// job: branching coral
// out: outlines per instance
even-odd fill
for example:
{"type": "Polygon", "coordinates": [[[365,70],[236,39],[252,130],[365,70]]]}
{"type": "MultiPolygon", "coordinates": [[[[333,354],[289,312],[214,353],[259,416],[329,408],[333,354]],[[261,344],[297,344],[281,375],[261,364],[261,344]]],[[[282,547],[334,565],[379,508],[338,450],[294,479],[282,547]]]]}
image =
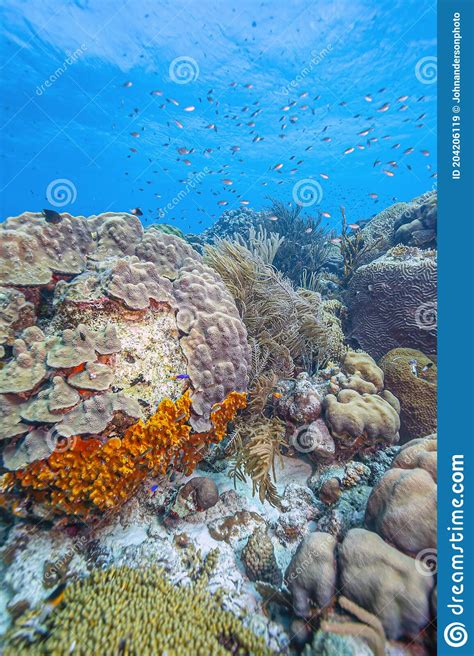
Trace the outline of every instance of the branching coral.
{"type": "Polygon", "coordinates": [[[303,271],[306,270],[310,273],[317,274],[324,268],[329,254],[331,233],[321,226],[321,218],[305,217],[301,216],[302,206],[288,206],[281,202],[273,200],[268,214],[277,218],[271,228],[282,237],[284,241],[276,254],[273,264],[296,284],[299,284],[303,271]]]}
{"type": "Polygon", "coordinates": [[[284,241],[284,238],[278,234],[273,232],[268,233],[264,227],[260,226],[257,231],[252,225],[248,233],[248,237],[244,238],[240,233],[236,233],[234,237],[235,241],[245,247],[260,258],[267,264],[271,265],[280,247],[284,241]]]}
{"type": "Polygon", "coordinates": [[[375,656],[385,656],[385,650],[386,638],[384,629],[382,624],[376,615],[369,612],[344,596],[340,596],[338,600],[340,607],[345,611],[354,616],[357,621],[331,621],[323,620],[321,623],[321,631],[332,633],[343,636],[351,636],[360,638],[366,642],[375,656]]]}
{"type": "Polygon", "coordinates": [[[127,429],[122,437],[112,436],[104,443],[97,438],[85,439],[76,437],[69,441],[70,449],[57,448],[46,460],[34,462],[26,468],[3,476],[3,490],[22,489],[30,498],[47,503],[56,511],[80,516],[115,508],[130,497],[147,476],[164,474],[170,464],[188,474],[203,456],[203,450],[209,443],[220,441],[225,434],[227,424],[246,403],[245,395],[234,391],[211,414],[213,429],[207,433],[192,433],[189,421],[191,414],[191,402],[189,393],[185,393],[176,403],[166,399],[161,402],[156,413],[145,423],[140,421],[127,429]]]}
{"type": "Polygon", "coordinates": [[[290,281],[263,261],[260,257],[240,244],[223,241],[218,241],[215,245],[206,247],[206,260],[221,276],[235,300],[247,329],[250,338],[257,341],[262,352],[268,350],[267,365],[265,369],[272,370],[281,377],[290,376],[295,365],[301,369],[312,369],[316,368],[341,348],[341,343],[334,343],[334,331],[330,331],[330,322],[326,316],[319,294],[306,290],[296,291],[290,281]]]}
{"type": "Polygon", "coordinates": [[[127,567],[96,570],[88,578],[74,582],[66,588],[61,604],[38,628],[48,635],[44,640],[29,627],[24,627],[24,617],[20,618],[7,637],[6,656],[15,654],[46,655],[71,653],[73,644],[74,652],[82,656],[93,654],[176,654],[182,656],[209,654],[224,656],[231,654],[270,656],[272,652],[265,645],[264,640],[245,627],[239,618],[222,608],[222,600],[219,594],[211,595],[206,588],[208,579],[205,573],[189,586],[176,587],[166,577],[160,568],[154,566],[138,570],[127,567]]]}
{"type": "Polygon", "coordinates": [[[247,427],[242,421],[234,431],[232,444],[234,460],[231,473],[235,480],[245,481],[248,475],[252,480],[253,494],[258,493],[261,503],[266,500],[272,505],[278,507],[279,499],[274,481],[276,480],[275,467],[276,458],[281,458],[280,448],[284,443],[285,427],[283,422],[276,418],[270,419],[263,418],[247,427]]]}
{"type": "Polygon", "coordinates": [[[369,252],[377,248],[381,240],[376,240],[367,244],[362,234],[358,229],[355,233],[349,233],[345,210],[342,206],[341,208],[342,218],[342,229],[339,246],[343,259],[343,272],[342,283],[346,286],[355,271],[360,265],[369,252]]]}

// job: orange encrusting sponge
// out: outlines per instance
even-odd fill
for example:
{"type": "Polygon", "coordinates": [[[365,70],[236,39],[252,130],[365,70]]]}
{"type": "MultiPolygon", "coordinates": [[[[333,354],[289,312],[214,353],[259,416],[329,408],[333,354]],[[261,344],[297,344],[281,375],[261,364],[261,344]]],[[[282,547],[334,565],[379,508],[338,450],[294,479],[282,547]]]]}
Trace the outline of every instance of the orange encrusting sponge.
{"type": "Polygon", "coordinates": [[[146,423],[140,421],[127,429],[122,437],[112,437],[105,443],[95,438],[85,439],[77,437],[70,441],[71,447],[67,450],[56,450],[47,459],[35,462],[24,469],[6,474],[1,482],[4,492],[19,484],[29,496],[50,506],[57,512],[84,517],[116,508],[131,497],[145,478],[164,474],[170,465],[187,474],[191,472],[204,454],[203,450],[206,445],[219,442],[225,435],[228,423],[234,418],[238,410],[247,406],[245,393],[232,392],[211,414],[213,429],[206,433],[191,433],[189,422],[191,410],[191,400],[187,391],[176,403],[166,398],[160,403],[156,412],[146,423]]]}

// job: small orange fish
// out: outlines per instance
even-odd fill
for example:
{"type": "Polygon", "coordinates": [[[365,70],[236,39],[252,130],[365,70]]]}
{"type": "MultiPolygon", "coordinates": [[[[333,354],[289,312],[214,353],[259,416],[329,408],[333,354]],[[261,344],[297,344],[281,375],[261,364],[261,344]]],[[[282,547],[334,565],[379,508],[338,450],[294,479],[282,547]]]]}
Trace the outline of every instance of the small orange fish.
{"type": "Polygon", "coordinates": [[[223,182],[223,184],[228,185],[232,185],[233,183],[234,182],[230,179],[224,179],[223,182]]]}
{"type": "Polygon", "coordinates": [[[420,150],[421,154],[425,156],[429,156],[430,154],[431,153],[427,150],[420,150]]]}
{"type": "Polygon", "coordinates": [[[224,206],[228,204],[228,201],[222,200],[220,202],[219,200],[217,204],[220,206],[224,206]]]}
{"type": "Polygon", "coordinates": [[[157,96],[162,96],[163,94],[163,92],[159,90],[152,90],[150,93],[150,95],[157,96]]]}
{"type": "Polygon", "coordinates": [[[389,103],[384,103],[381,107],[376,110],[379,112],[384,112],[388,110],[390,106],[389,103]]]}
{"type": "Polygon", "coordinates": [[[125,82],[122,86],[125,88],[129,88],[134,84],[130,81],[126,81],[128,82],[125,82]]]}
{"type": "Polygon", "coordinates": [[[331,239],[330,242],[331,243],[335,245],[340,245],[342,241],[340,238],[333,238],[335,239],[331,239]]]}
{"type": "Polygon", "coordinates": [[[369,193],[369,197],[373,199],[377,199],[378,198],[378,194],[374,193],[369,193]]]}
{"type": "Polygon", "coordinates": [[[357,224],[348,224],[348,227],[352,229],[352,230],[356,230],[360,229],[360,226],[357,224]]]}
{"type": "Polygon", "coordinates": [[[355,148],[354,147],[350,147],[346,149],[343,154],[345,155],[354,152],[355,148]]]}
{"type": "Polygon", "coordinates": [[[320,173],[320,177],[326,180],[329,179],[329,175],[328,175],[324,173],[320,173]]]}
{"type": "Polygon", "coordinates": [[[332,215],[328,212],[324,211],[325,212],[321,212],[321,216],[325,218],[330,218],[331,216],[332,215]]]}
{"type": "Polygon", "coordinates": [[[267,217],[268,220],[273,221],[277,221],[278,219],[278,217],[274,215],[271,215],[267,217]]]}
{"type": "Polygon", "coordinates": [[[383,173],[386,175],[390,177],[393,177],[394,176],[394,172],[393,171],[385,170],[384,168],[383,173]]]}
{"type": "Polygon", "coordinates": [[[247,200],[241,200],[240,203],[242,205],[249,205],[249,201],[247,200]]]}
{"type": "Polygon", "coordinates": [[[183,129],[184,126],[183,125],[180,121],[176,120],[175,119],[175,123],[178,128],[183,129]]]}
{"type": "Polygon", "coordinates": [[[184,111],[189,112],[191,112],[195,110],[195,106],[190,105],[190,106],[185,107],[184,110],[184,111]]]}
{"type": "Polygon", "coordinates": [[[365,97],[364,95],[364,99],[368,102],[372,102],[372,97],[370,95],[366,95],[365,97]]]}
{"type": "Polygon", "coordinates": [[[283,168],[283,163],[279,163],[274,166],[274,170],[281,170],[279,169],[283,168]]]}
{"type": "Polygon", "coordinates": [[[407,95],[402,95],[404,96],[400,96],[397,100],[399,102],[403,102],[407,100],[409,96],[407,95]]]}
{"type": "Polygon", "coordinates": [[[135,131],[136,132],[131,132],[130,135],[135,138],[139,138],[140,137],[140,133],[135,131]]]}

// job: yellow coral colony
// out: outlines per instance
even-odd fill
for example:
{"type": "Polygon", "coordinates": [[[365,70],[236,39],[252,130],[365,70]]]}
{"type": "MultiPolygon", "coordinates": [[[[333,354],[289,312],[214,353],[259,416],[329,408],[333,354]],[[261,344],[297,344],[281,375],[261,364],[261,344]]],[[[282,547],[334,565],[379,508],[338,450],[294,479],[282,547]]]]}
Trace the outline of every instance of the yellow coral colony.
{"type": "Polygon", "coordinates": [[[45,460],[34,462],[25,469],[5,474],[1,485],[6,492],[19,484],[31,498],[51,505],[56,511],[78,516],[83,516],[115,508],[131,497],[145,477],[164,474],[170,464],[189,475],[202,456],[205,445],[218,442],[224,437],[228,422],[233,419],[238,410],[247,406],[245,393],[232,392],[211,414],[213,429],[206,433],[191,433],[189,422],[192,401],[187,391],[176,403],[166,398],[160,403],[156,412],[146,423],[140,421],[127,429],[122,437],[113,437],[104,443],[97,438],[83,439],[79,437],[73,438],[67,450],[57,449],[45,460]]]}

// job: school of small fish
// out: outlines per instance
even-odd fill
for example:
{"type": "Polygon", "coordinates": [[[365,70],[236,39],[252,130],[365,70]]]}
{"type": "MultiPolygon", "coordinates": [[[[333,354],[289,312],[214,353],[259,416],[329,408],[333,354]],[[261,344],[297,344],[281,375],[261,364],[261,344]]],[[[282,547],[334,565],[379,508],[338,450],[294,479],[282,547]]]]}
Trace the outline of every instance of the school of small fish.
{"type": "MultiPolygon", "coordinates": [[[[427,97],[386,87],[373,90],[350,99],[337,101],[318,86],[318,77],[306,88],[288,89],[288,96],[284,102],[276,96],[269,105],[268,93],[259,91],[258,79],[228,80],[217,88],[197,87],[193,84],[178,86],[163,81],[163,87],[139,91],[140,81],[131,79],[118,83],[120,106],[131,120],[128,129],[127,158],[142,158],[149,179],[153,174],[163,174],[175,184],[171,171],[172,160],[181,164],[186,172],[178,182],[187,190],[193,180],[191,199],[200,215],[198,224],[212,224],[220,214],[220,208],[233,208],[250,205],[250,192],[257,187],[270,187],[268,197],[275,197],[278,187],[283,187],[277,196],[291,198],[292,189],[299,178],[318,180],[320,185],[333,185],[315,210],[320,217],[331,220],[331,214],[324,206],[324,199],[339,196],[345,200],[339,189],[335,190],[332,173],[346,160],[355,166],[368,166],[367,175],[374,176],[374,186],[380,186],[383,179],[392,178],[412,169],[411,159],[420,156],[416,171],[425,166],[431,178],[437,178],[431,166],[421,162],[432,154],[423,145],[422,137],[415,143],[408,143],[403,139],[404,123],[411,122],[421,129],[428,113],[420,110],[427,97]],[[268,159],[266,144],[286,140],[283,148],[272,148],[272,152],[281,151],[280,159],[268,159]],[[247,177],[254,159],[265,163],[266,173],[247,177]],[[347,125],[353,125],[353,139],[340,150],[341,134],[348,134],[347,125]],[[388,123],[398,125],[399,139],[387,133],[388,123]],[[321,159],[333,163],[334,169],[318,170],[321,159]],[[387,149],[399,152],[396,160],[383,157],[387,149]],[[215,210],[204,202],[203,194],[214,197],[215,210]],[[374,157],[367,161],[367,155],[358,163],[359,153],[373,151],[374,157]],[[205,169],[205,184],[198,179],[205,169]],[[142,107],[127,108],[138,103],[141,97],[142,107]],[[143,147],[130,145],[141,140],[143,147]]],[[[136,207],[129,210],[137,216],[148,215],[142,220],[154,220],[167,202],[166,196],[155,192],[158,207],[144,210],[136,207]]],[[[153,181],[139,177],[132,181],[142,185],[133,191],[143,192],[153,181]]],[[[183,207],[166,214],[166,221],[182,219],[183,207]]],[[[376,204],[380,201],[378,193],[371,192],[366,195],[376,204]]],[[[386,200],[398,201],[396,196],[390,195],[386,200]]],[[[276,221],[276,217],[269,215],[267,220],[276,221]]],[[[125,176],[134,175],[127,170],[125,176]]]]}

